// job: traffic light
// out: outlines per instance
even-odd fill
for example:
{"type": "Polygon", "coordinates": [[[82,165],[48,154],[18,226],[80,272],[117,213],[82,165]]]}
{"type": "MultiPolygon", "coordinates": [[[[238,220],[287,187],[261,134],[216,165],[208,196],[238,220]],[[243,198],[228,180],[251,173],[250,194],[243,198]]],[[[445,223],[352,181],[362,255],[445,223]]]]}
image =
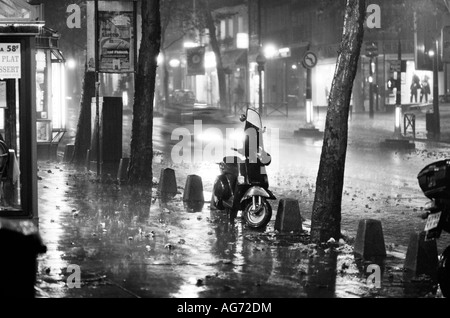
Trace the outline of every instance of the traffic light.
{"type": "Polygon", "coordinates": [[[388,79],[387,83],[387,87],[391,92],[396,86],[396,81],[395,79],[391,77],[391,78],[388,79]]]}

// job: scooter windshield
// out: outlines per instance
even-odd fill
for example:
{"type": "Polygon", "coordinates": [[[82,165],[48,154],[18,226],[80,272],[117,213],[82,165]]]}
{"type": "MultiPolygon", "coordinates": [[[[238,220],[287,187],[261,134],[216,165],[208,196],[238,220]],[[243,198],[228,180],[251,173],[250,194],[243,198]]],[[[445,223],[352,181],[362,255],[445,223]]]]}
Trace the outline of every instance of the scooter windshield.
{"type": "Polygon", "coordinates": [[[246,121],[250,124],[254,126],[259,129],[262,129],[262,124],[261,119],[259,114],[256,110],[249,108],[247,110],[247,116],[246,121]]]}

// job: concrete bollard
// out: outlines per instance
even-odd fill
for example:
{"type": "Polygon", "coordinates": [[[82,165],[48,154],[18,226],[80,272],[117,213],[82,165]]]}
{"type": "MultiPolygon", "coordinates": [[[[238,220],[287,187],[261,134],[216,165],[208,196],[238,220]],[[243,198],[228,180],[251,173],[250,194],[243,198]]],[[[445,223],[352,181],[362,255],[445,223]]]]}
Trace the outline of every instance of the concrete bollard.
{"type": "Polygon", "coordinates": [[[158,190],[163,197],[174,197],[177,193],[177,184],[174,170],[170,168],[164,168],[166,169],[161,169],[160,179],[159,181],[158,190]]]}
{"type": "Polygon", "coordinates": [[[187,212],[201,212],[203,208],[204,204],[204,202],[198,201],[186,201],[182,203],[187,212]]]}
{"type": "Polygon", "coordinates": [[[204,202],[203,187],[202,180],[200,176],[196,175],[189,175],[187,178],[183,196],[183,201],[191,201],[204,202]]]}
{"type": "Polygon", "coordinates": [[[279,201],[275,224],[275,230],[282,232],[302,232],[302,219],[299,206],[298,200],[294,199],[286,198],[279,201]]]}
{"type": "Polygon", "coordinates": [[[417,276],[422,274],[426,274],[436,278],[437,273],[438,263],[438,253],[436,240],[425,241],[426,232],[421,232],[419,233],[411,233],[410,239],[404,263],[404,269],[410,270],[413,274],[417,276]]]}
{"type": "Polygon", "coordinates": [[[354,248],[354,253],[363,258],[376,257],[386,257],[386,250],[382,228],[381,221],[372,219],[364,219],[360,220],[356,237],[354,248]]]}
{"type": "Polygon", "coordinates": [[[65,162],[70,162],[72,158],[74,151],[74,145],[72,144],[68,144],[65,146],[65,150],[63,160],[65,162]]]}
{"type": "Polygon", "coordinates": [[[120,161],[117,175],[117,179],[120,183],[125,182],[126,182],[127,178],[127,171],[129,163],[130,158],[121,158],[120,161]]]}

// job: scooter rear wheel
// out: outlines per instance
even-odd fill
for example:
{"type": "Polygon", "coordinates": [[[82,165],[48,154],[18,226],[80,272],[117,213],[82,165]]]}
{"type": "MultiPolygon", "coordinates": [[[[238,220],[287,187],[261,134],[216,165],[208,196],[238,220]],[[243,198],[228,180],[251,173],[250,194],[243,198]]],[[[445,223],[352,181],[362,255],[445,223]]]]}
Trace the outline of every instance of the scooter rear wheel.
{"type": "Polygon", "coordinates": [[[270,220],[272,216],[272,209],[270,205],[265,198],[261,198],[261,205],[256,204],[256,209],[253,208],[252,198],[245,201],[242,215],[247,225],[252,228],[261,228],[267,225],[270,220]]]}
{"type": "Polygon", "coordinates": [[[439,263],[438,272],[438,280],[440,288],[444,297],[449,298],[450,294],[450,246],[445,249],[445,250],[442,255],[442,258],[439,263]]]}

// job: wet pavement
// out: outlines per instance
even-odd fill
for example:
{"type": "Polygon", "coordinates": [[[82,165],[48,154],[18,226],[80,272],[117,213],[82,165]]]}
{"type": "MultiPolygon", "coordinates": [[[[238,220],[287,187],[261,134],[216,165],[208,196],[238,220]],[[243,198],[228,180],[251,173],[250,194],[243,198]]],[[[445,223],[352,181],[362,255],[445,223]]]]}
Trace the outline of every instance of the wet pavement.
{"type": "MultiPolygon", "coordinates": [[[[389,116],[375,122],[365,119],[367,116],[357,114],[352,117],[349,130],[349,143],[342,211],[342,228],[345,240],[318,246],[309,243],[308,233],[317,172],[322,142],[320,138],[293,138],[291,132],[299,127],[295,120],[282,118],[264,121],[264,125],[282,127],[279,157],[284,159],[283,164],[275,161],[268,171],[272,190],[278,198],[294,198],[298,200],[304,222],[302,233],[279,233],[273,229],[279,200],[273,202],[274,215],[266,230],[258,231],[247,228],[239,218],[231,223],[226,213],[211,209],[208,201],[199,209],[192,209],[183,202],[182,197],[187,176],[195,173],[202,177],[206,201],[210,196],[211,187],[218,169],[214,162],[175,164],[169,162],[163,153],[156,156],[153,165],[154,187],[150,189],[118,184],[114,174],[99,179],[96,173],[60,161],[38,162],[39,224],[40,232],[48,251],[39,257],[37,296],[56,298],[109,297],[188,298],[441,298],[442,294],[434,281],[425,276],[411,277],[402,269],[410,232],[423,230],[425,222],[418,217],[427,201],[418,186],[416,177],[421,168],[430,162],[449,157],[449,146],[445,143],[436,143],[424,140],[416,141],[416,150],[378,152],[380,140],[391,137],[388,127],[389,116]],[[381,220],[388,254],[385,259],[359,261],[353,254],[354,239],[359,220],[373,218],[381,220]],[[179,193],[170,201],[161,200],[157,191],[160,170],[169,167],[175,169],[179,193]],[[367,282],[367,266],[373,263],[378,264],[382,271],[382,281],[379,289],[367,282]],[[81,288],[70,288],[67,284],[73,265],[79,266],[81,273],[81,288]]],[[[440,250],[450,243],[449,235],[444,234],[438,245],[440,250]]]]}
{"type": "Polygon", "coordinates": [[[200,212],[194,212],[185,207],[179,194],[169,202],[161,202],[154,190],[151,196],[149,189],[137,189],[110,183],[98,182],[94,174],[81,173],[64,164],[41,163],[39,175],[40,206],[40,233],[48,249],[47,253],[39,257],[38,297],[125,297],[224,298],[247,297],[251,298],[306,297],[438,297],[435,285],[431,283],[425,287],[404,284],[403,260],[405,250],[394,244],[388,244],[388,257],[378,262],[384,272],[381,288],[375,288],[367,284],[365,269],[372,261],[366,263],[355,260],[352,247],[353,241],[351,237],[344,241],[319,247],[308,243],[308,220],[304,222],[304,234],[281,234],[273,230],[273,221],[263,233],[246,228],[239,219],[232,224],[224,212],[211,210],[207,202],[200,212]],[[70,273],[67,269],[71,264],[81,266],[81,289],[67,287],[67,280],[70,273]]]}

